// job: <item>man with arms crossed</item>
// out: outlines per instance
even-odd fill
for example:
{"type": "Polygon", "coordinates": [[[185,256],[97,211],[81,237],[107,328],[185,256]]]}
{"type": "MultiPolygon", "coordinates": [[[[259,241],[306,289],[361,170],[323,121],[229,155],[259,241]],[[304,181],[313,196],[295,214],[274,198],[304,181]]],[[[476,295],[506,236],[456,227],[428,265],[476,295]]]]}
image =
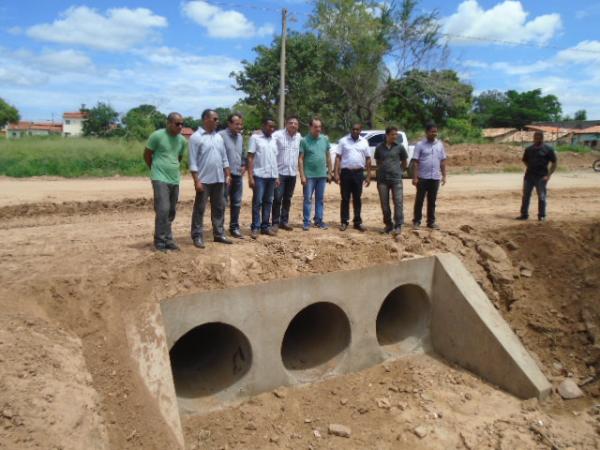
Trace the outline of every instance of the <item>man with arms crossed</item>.
{"type": "Polygon", "coordinates": [[[391,126],[386,129],[385,141],[378,145],[375,150],[374,157],[376,161],[377,169],[377,185],[385,227],[384,232],[388,233],[392,232],[396,235],[401,233],[401,228],[404,222],[403,209],[403,185],[402,176],[407,167],[408,154],[403,145],[397,143],[398,131],[396,127],[391,126]],[[394,207],[394,212],[393,223],[389,200],[390,196],[391,191],[394,207]]]}
{"type": "Polygon", "coordinates": [[[275,233],[280,228],[289,231],[293,229],[289,224],[289,213],[291,205],[291,201],[295,188],[297,176],[299,151],[301,136],[298,132],[299,124],[298,117],[292,116],[286,120],[286,127],[273,133],[273,137],[276,143],[278,151],[277,155],[279,179],[279,186],[275,189],[272,216],[272,228],[275,233]]]}
{"type": "Polygon", "coordinates": [[[251,136],[248,151],[248,171],[249,187],[253,189],[252,212],[251,239],[257,239],[259,233],[274,237],[275,233],[270,227],[270,219],[274,193],[275,188],[279,185],[277,155],[277,146],[272,135],[275,129],[275,123],[273,119],[267,117],[262,123],[262,132],[251,136]]]}
{"type": "Polygon", "coordinates": [[[315,207],[314,226],[323,229],[328,229],[327,225],[323,222],[324,208],[324,195],[326,184],[331,182],[332,176],[331,160],[329,154],[330,144],[327,137],[321,135],[322,123],[320,119],[312,118],[309,124],[310,129],[309,134],[302,139],[300,144],[299,159],[298,165],[300,174],[301,182],[304,188],[303,217],[303,230],[308,231],[310,227],[311,206],[313,193],[315,197],[315,207]]]}
{"type": "Polygon", "coordinates": [[[345,232],[349,223],[349,209],[350,197],[352,197],[353,209],[354,210],[353,227],[362,232],[366,231],[366,227],[362,224],[361,213],[361,200],[363,181],[366,188],[370,185],[370,177],[371,161],[368,141],[360,136],[362,129],[362,125],[357,123],[352,126],[351,133],[347,136],[340,139],[336,152],[335,166],[334,170],[335,182],[340,184],[341,198],[341,221],[340,230],[345,232]],[[367,171],[367,176],[365,181],[364,173],[365,167],[367,171]]]}
{"type": "Polygon", "coordinates": [[[246,158],[243,147],[243,137],[241,134],[243,127],[243,119],[241,115],[237,113],[229,114],[227,121],[227,128],[219,132],[224,142],[228,160],[231,177],[231,182],[229,186],[225,188],[225,204],[230,200],[230,219],[229,230],[232,237],[243,239],[239,224],[239,217],[241,208],[243,191],[243,176],[246,170],[246,158]]]}
{"type": "Polygon", "coordinates": [[[534,143],[525,149],[522,160],[526,167],[526,171],[524,176],[522,202],[520,215],[516,220],[527,220],[531,195],[535,187],[538,199],[538,221],[545,221],[546,217],[546,207],[547,183],[557,167],[557,159],[554,149],[543,142],[543,133],[537,130],[534,134],[534,143]],[[550,168],[547,167],[550,162],[550,168]]]}
{"type": "Polygon", "coordinates": [[[148,139],[144,153],[144,161],[150,169],[154,196],[155,223],[154,240],[155,249],[159,251],[174,250],[180,250],[173,238],[172,226],[176,213],[176,206],[178,199],[180,176],[180,163],[185,149],[186,139],[180,134],[183,126],[183,118],[179,113],[173,112],[168,115],[166,128],[153,132],[148,139]]]}
{"type": "Polygon", "coordinates": [[[219,117],[216,111],[209,109],[202,112],[202,117],[204,129],[200,128],[189,138],[189,167],[193,180],[196,193],[193,209],[192,218],[191,235],[194,245],[198,248],[204,248],[203,231],[203,222],[206,203],[210,197],[211,217],[214,241],[225,244],[232,244],[230,240],[225,237],[224,230],[224,211],[225,207],[224,194],[225,184],[229,185],[231,180],[228,161],[224,143],[221,135],[216,132],[219,117]]]}
{"type": "Polygon", "coordinates": [[[427,195],[427,227],[433,229],[439,229],[435,216],[436,200],[440,182],[443,186],[446,182],[446,162],[447,156],[442,142],[436,139],[437,135],[437,126],[430,122],[426,127],[426,139],[421,141],[416,145],[412,159],[414,166],[413,185],[416,186],[417,191],[414,205],[413,228],[417,229],[420,227],[422,216],[422,209],[425,197],[427,195]]]}

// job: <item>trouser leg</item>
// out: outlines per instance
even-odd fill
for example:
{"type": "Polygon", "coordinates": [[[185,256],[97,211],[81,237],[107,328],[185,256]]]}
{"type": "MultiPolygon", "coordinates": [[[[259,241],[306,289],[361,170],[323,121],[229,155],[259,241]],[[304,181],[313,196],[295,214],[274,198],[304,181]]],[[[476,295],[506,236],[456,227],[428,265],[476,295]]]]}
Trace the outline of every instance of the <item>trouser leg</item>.
{"type": "Polygon", "coordinates": [[[152,184],[154,197],[155,223],[154,238],[154,245],[163,246],[167,244],[169,238],[170,228],[171,197],[170,195],[169,184],[156,180],[152,180],[152,184]]]}
{"type": "Polygon", "coordinates": [[[270,224],[269,222],[271,214],[273,203],[275,183],[275,178],[264,179],[264,188],[263,192],[261,210],[262,208],[262,220],[260,226],[261,230],[267,230],[270,224]]]}
{"type": "Polygon", "coordinates": [[[524,177],[523,183],[522,200],[520,213],[521,217],[528,217],[529,206],[530,204],[530,200],[535,184],[534,180],[528,177],[524,177]]]}
{"type": "Polygon", "coordinates": [[[419,178],[417,184],[413,215],[413,223],[420,224],[422,219],[422,210],[424,201],[427,191],[425,182],[426,180],[419,178]]]}
{"type": "Polygon", "coordinates": [[[315,195],[315,224],[320,225],[324,224],[324,195],[327,182],[327,178],[316,178],[315,195]]]}
{"type": "Polygon", "coordinates": [[[541,178],[535,182],[535,186],[538,199],[538,218],[546,218],[547,194],[547,181],[541,178]]]}
{"type": "Polygon", "coordinates": [[[279,180],[279,186],[274,189],[274,193],[272,207],[272,225],[279,225],[281,220],[282,204],[286,186],[286,177],[280,175],[279,180]]]}
{"type": "Polygon", "coordinates": [[[402,181],[398,181],[391,185],[391,189],[394,207],[394,227],[398,227],[402,226],[404,222],[403,209],[403,186],[402,181]]]}
{"type": "Polygon", "coordinates": [[[341,224],[349,224],[349,207],[350,199],[352,191],[352,181],[351,172],[345,169],[342,169],[340,175],[340,191],[341,195],[340,214],[341,224]]]}
{"type": "Polygon", "coordinates": [[[353,173],[352,195],[353,209],[354,215],[353,222],[355,226],[362,224],[361,214],[362,202],[361,195],[362,197],[363,182],[364,176],[362,171],[353,173]]]}
{"type": "Polygon", "coordinates": [[[389,194],[390,188],[388,184],[382,182],[377,184],[377,188],[379,196],[381,208],[383,216],[383,221],[387,228],[392,226],[390,205],[389,202],[389,194]]]}
{"type": "Polygon", "coordinates": [[[238,175],[233,175],[230,187],[224,189],[225,191],[229,190],[230,204],[230,223],[229,227],[231,231],[235,230],[239,230],[239,217],[241,209],[243,192],[243,177],[238,175]]]}
{"type": "Polygon", "coordinates": [[[176,214],[176,208],[178,200],[179,190],[179,185],[169,184],[169,206],[168,227],[166,237],[168,243],[174,243],[174,240],[172,230],[172,224],[175,218],[176,214]]]}
{"type": "Polygon", "coordinates": [[[303,190],[303,224],[305,227],[310,225],[310,220],[313,194],[315,190],[316,182],[317,178],[307,178],[306,183],[303,190]]]}
{"type": "Polygon", "coordinates": [[[225,213],[224,190],[224,183],[213,183],[205,186],[209,186],[208,191],[210,196],[211,210],[211,219],[213,230],[213,237],[224,236],[224,217],[225,213]]]}
{"type": "Polygon", "coordinates": [[[296,182],[296,176],[285,176],[285,187],[283,191],[282,205],[281,208],[280,223],[284,224],[288,224],[289,220],[289,214],[291,206],[291,202],[295,188],[296,182]]]}
{"type": "Polygon", "coordinates": [[[264,179],[254,176],[254,185],[252,203],[252,222],[251,229],[256,230],[260,229],[261,221],[261,215],[262,205],[264,190],[264,179]]]}
{"type": "Polygon", "coordinates": [[[191,234],[192,240],[198,237],[203,238],[203,222],[205,209],[209,194],[208,191],[208,185],[204,185],[204,189],[200,192],[196,191],[192,214],[191,234]]]}
{"type": "Polygon", "coordinates": [[[433,225],[436,220],[435,216],[436,202],[439,185],[440,182],[437,180],[428,180],[427,195],[427,225],[433,225]]]}

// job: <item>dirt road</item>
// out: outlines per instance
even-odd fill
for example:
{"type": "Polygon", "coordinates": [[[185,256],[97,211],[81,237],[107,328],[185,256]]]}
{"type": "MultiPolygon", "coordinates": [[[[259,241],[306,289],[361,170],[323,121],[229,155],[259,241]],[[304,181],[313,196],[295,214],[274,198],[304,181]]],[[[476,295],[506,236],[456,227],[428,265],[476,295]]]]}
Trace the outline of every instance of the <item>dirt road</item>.
{"type": "MultiPolygon", "coordinates": [[[[300,196],[294,197],[292,215],[295,231],[253,241],[246,239],[229,246],[209,242],[205,250],[194,249],[188,236],[193,191],[188,179],[182,184],[182,199],[174,229],[182,252],[163,254],[151,250],[153,219],[149,181],[142,179],[60,180],[0,180],[0,224],[4,237],[0,252],[0,297],[3,307],[0,328],[0,448],[169,449],[174,444],[157,410],[138,381],[127,350],[122,316],[130,307],[186,293],[355,268],[444,251],[457,253],[555,385],[568,375],[585,384],[586,398],[568,402],[555,395],[545,403],[522,402],[490,386],[460,368],[451,368],[432,356],[418,356],[299,389],[289,389],[284,399],[267,393],[242,404],[204,417],[184,418],[187,448],[553,448],[599,448],[600,335],[594,334],[600,325],[600,175],[589,172],[560,172],[551,179],[548,223],[515,223],[520,197],[520,174],[452,175],[440,194],[438,215],[442,230],[433,232],[405,230],[398,241],[380,233],[381,215],[374,185],[365,190],[363,212],[368,231],[298,230],[301,219],[300,196]],[[325,425],[338,422],[352,427],[351,439],[328,436],[325,425]],[[502,249],[501,275],[480,249],[485,246],[502,249]],[[392,407],[380,409],[374,399],[388,397],[392,407]],[[427,433],[420,439],[413,430],[421,425],[427,433]]],[[[339,220],[339,192],[334,185],[327,188],[326,220],[334,226],[339,220]]],[[[405,216],[410,221],[414,190],[405,182],[405,216]]],[[[246,231],[250,222],[249,193],[246,189],[241,221],[246,231]]]]}

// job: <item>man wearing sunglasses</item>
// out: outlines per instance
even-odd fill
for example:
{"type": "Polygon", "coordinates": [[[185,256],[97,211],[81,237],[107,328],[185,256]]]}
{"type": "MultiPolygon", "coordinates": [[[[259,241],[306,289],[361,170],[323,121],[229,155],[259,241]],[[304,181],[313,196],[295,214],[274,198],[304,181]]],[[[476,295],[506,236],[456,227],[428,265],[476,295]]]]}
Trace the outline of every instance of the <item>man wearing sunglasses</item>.
{"type": "Polygon", "coordinates": [[[206,203],[210,199],[213,234],[214,241],[223,244],[232,244],[230,240],[225,237],[224,226],[225,201],[224,196],[225,185],[229,186],[231,181],[231,175],[225,146],[222,136],[216,131],[219,120],[218,112],[208,109],[202,112],[203,128],[199,128],[191,137],[189,143],[189,167],[193,180],[196,193],[193,209],[192,217],[191,236],[195,247],[204,249],[203,221],[206,203]]]}
{"type": "Polygon", "coordinates": [[[172,233],[172,226],[176,213],[176,205],[178,200],[180,177],[180,164],[186,144],[186,140],[181,134],[183,119],[179,113],[173,112],[168,115],[166,128],[153,132],[148,139],[144,153],[144,159],[151,172],[150,175],[153,188],[155,217],[154,246],[157,251],[179,250],[172,233]]]}

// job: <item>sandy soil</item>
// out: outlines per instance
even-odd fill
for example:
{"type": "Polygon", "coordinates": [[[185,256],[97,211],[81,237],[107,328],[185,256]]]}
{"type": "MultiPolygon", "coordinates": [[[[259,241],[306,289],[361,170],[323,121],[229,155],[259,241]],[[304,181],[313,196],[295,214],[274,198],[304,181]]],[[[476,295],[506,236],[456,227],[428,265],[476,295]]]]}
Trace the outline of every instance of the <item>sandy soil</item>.
{"type": "MultiPolygon", "coordinates": [[[[516,400],[463,370],[423,354],[313,385],[263,394],[241,404],[203,417],[184,417],[187,448],[501,448],[600,448],[600,222],[600,176],[589,171],[557,172],[550,183],[549,222],[515,223],[519,202],[520,174],[452,175],[440,194],[438,213],[441,231],[404,231],[399,241],[380,233],[381,217],[374,185],[365,191],[363,213],[368,232],[325,230],[282,232],[276,238],[246,239],[228,247],[209,242],[205,250],[194,249],[188,236],[192,194],[189,180],[185,180],[174,231],[182,252],[165,254],[152,251],[151,191],[147,179],[51,180],[0,180],[0,227],[6,237],[0,250],[0,297],[3,307],[0,331],[0,448],[105,449],[169,449],[175,443],[139,379],[126,347],[123,313],[132,307],[181,294],[330,271],[351,269],[449,250],[460,257],[555,385],[569,375],[582,385],[586,397],[565,402],[556,394],[543,403],[516,400]],[[353,431],[348,439],[327,434],[332,423],[347,425],[353,431]]],[[[333,226],[339,219],[339,194],[336,186],[328,187],[326,218],[333,226]]],[[[415,191],[405,184],[405,213],[408,220],[415,191]]],[[[292,223],[300,224],[300,200],[297,195],[293,202],[292,223]]],[[[250,218],[247,191],[241,221],[247,229],[250,218]]],[[[481,157],[466,157],[472,169],[481,157]]]]}

